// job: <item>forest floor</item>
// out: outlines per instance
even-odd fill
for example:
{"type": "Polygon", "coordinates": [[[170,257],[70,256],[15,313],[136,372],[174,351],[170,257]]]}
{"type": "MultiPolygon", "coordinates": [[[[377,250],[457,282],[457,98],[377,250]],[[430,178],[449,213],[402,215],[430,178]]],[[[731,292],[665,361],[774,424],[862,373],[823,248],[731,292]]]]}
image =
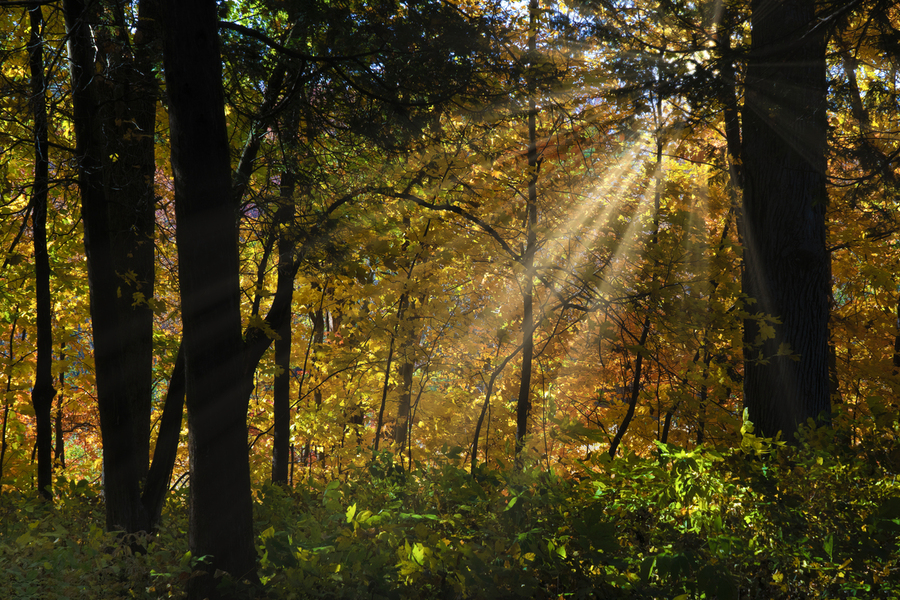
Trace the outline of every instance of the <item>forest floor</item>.
{"type": "MultiPolygon", "coordinates": [[[[545,462],[518,471],[479,467],[474,478],[462,467],[456,451],[407,473],[385,452],[340,480],[305,482],[289,491],[267,483],[254,492],[260,584],[222,579],[239,597],[281,599],[330,598],[649,598],[677,599],[900,598],[900,485],[896,480],[900,442],[893,431],[853,442],[830,429],[809,432],[799,446],[788,446],[745,433],[741,446],[726,450],[703,448],[684,450],[662,445],[649,458],[630,454],[612,461],[604,453],[589,460],[560,463],[549,471],[545,462]]],[[[85,482],[58,481],[52,506],[30,492],[5,490],[0,499],[0,597],[10,599],[179,598],[202,557],[192,557],[187,546],[187,489],[174,491],[168,499],[162,528],[154,537],[135,540],[147,551],[138,554],[103,529],[104,510],[99,490],[85,482]]]]}

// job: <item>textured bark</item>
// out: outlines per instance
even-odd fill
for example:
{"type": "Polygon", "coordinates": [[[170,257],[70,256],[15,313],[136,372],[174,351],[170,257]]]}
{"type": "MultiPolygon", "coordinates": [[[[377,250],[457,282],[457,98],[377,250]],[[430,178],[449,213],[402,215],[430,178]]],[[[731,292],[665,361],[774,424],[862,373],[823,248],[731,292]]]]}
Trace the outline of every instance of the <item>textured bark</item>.
{"type": "Polygon", "coordinates": [[[51,371],[52,361],[52,313],[50,283],[50,269],[46,230],[49,171],[47,116],[43,53],[43,18],[40,5],[29,10],[31,32],[28,49],[31,75],[31,101],[34,118],[34,132],[35,166],[32,222],[35,269],[37,343],[35,382],[32,391],[32,403],[35,413],[37,456],[38,460],[37,485],[40,494],[47,500],[52,500],[52,402],[56,392],[51,371]]]}
{"type": "Polygon", "coordinates": [[[409,422],[411,411],[411,397],[415,364],[412,357],[413,333],[410,329],[405,337],[401,347],[401,354],[403,360],[398,369],[398,373],[400,381],[399,400],[397,414],[395,422],[394,439],[398,452],[402,452],[407,446],[409,430],[409,422]]]}
{"type": "Polygon", "coordinates": [[[825,42],[823,28],[816,29],[814,0],[754,0],[752,7],[752,41],[743,111],[743,150],[744,184],[742,238],[745,245],[743,284],[745,294],[757,301],[747,311],[780,318],[773,338],[760,339],[760,321],[749,317],[744,324],[745,364],[744,403],[759,433],[793,440],[797,427],[808,419],[829,415],[828,332],[830,257],[825,248],[825,210],[827,201],[825,173],[826,121],[826,89],[825,42]],[[784,343],[799,360],[776,355],[784,343]]]}
{"type": "Polygon", "coordinates": [[[135,40],[142,40],[132,46],[124,26],[124,5],[117,1],[105,6],[104,18],[111,13],[114,23],[100,23],[100,5],[68,0],[63,3],[68,33],[76,145],[89,284],[98,402],[104,453],[104,479],[108,529],[130,532],[147,530],[148,518],[140,499],[140,486],[148,470],[152,367],[152,312],[147,301],[152,298],[154,281],[154,139],[156,88],[149,56],[155,21],[146,11],[147,2],[141,2],[135,40]]]}
{"type": "Polygon", "coordinates": [[[189,596],[196,599],[224,597],[216,588],[215,571],[221,570],[238,579],[255,577],[255,558],[246,418],[249,395],[241,334],[238,235],[231,185],[230,156],[226,126],[215,0],[201,0],[185,3],[169,0],[164,3],[164,57],[175,190],[178,253],[183,322],[191,479],[189,542],[193,556],[210,556],[204,575],[190,579],[189,596]]]}

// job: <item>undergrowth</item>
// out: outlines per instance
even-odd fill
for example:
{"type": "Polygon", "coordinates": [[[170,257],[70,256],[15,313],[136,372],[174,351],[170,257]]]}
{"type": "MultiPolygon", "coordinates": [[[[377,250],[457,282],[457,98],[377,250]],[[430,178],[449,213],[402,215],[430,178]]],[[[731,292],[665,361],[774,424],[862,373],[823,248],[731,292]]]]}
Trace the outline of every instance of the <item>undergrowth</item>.
{"type": "MultiPolygon", "coordinates": [[[[652,457],[627,456],[611,461],[604,455],[572,463],[508,471],[481,466],[472,477],[452,450],[409,473],[397,467],[390,453],[383,453],[344,481],[308,483],[289,491],[267,484],[257,491],[255,509],[261,586],[221,580],[249,599],[636,598],[692,599],[900,598],[900,489],[894,477],[900,446],[893,435],[851,444],[830,429],[808,430],[798,446],[757,438],[746,428],[741,447],[725,451],[702,447],[688,451],[660,444],[652,457]]],[[[127,542],[102,531],[103,507],[97,491],[84,482],[59,482],[54,506],[27,494],[5,493],[0,502],[0,598],[23,599],[179,598],[195,564],[186,547],[186,495],[182,490],[170,496],[159,535],[127,542]],[[146,548],[144,553],[131,552],[132,545],[146,548]]]]}

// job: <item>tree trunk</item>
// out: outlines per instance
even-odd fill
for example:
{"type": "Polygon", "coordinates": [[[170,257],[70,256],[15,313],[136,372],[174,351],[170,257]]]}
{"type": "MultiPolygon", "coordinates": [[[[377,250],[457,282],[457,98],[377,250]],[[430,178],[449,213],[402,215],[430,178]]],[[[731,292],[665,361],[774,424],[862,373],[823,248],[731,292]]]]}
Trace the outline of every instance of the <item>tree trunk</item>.
{"type": "MultiPolygon", "coordinates": [[[[651,328],[652,307],[648,305],[647,312],[643,323],[634,365],[634,375],[632,381],[628,409],[610,445],[609,454],[612,459],[616,456],[617,449],[627,430],[634,416],[640,391],[640,382],[645,348],[651,328]]],[[[651,235],[649,239],[648,249],[652,249],[657,245],[660,226],[660,212],[663,188],[663,154],[664,142],[659,134],[656,141],[656,161],[654,203],[651,235]]],[[[662,108],[661,99],[658,95],[655,104],[657,124],[662,125],[662,108]]],[[[651,261],[653,270],[651,277],[655,285],[657,277],[658,258],[651,261]]],[[[671,417],[667,415],[664,434],[667,439],[671,417]]]]}
{"type": "Polygon", "coordinates": [[[190,598],[222,598],[213,575],[219,569],[238,579],[255,577],[250,470],[247,448],[246,414],[249,397],[241,333],[238,233],[230,180],[230,155],[226,126],[215,0],[199,0],[187,3],[164,0],[164,62],[169,105],[172,168],[174,173],[178,255],[184,337],[191,476],[189,542],[194,557],[209,556],[204,575],[192,578],[189,585],[190,598]]]}
{"type": "Polygon", "coordinates": [[[825,248],[825,210],[827,202],[825,171],[826,125],[826,77],[824,28],[816,26],[814,0],[754,0],[752,4],[752,47],[747,71],[743,124],[744,185],[742,235],[745,246],[743,282],[744,292],[757,302],[746,307],[751,316],[744,321],[745,372],[744,403],[758,432],[769,437],[780,434],[791,442],[799,425],[808,419],[829,416],[828,336],[830,257],[825,248]],[[771,332],[752,313],[777,317],[780,321],[771,332]]]}
{"type": "Polygon", "coordinates": [[[183,418],[185,395],[185,368],[184,347],[183,343],[179,345],[164,404],[163,412],[160,422],[156,445],[141,500],[148,515],[150,531],[156,531],[159,525],[164,502],[177,456],[183,418]]]}
{"type": "MultiPolygon", "coordinates": [[[[394,432],[394,441],[397,453],[402,453],[407,445],[410,428],[410,422],[413,378],[415,373],[415,350],[416,332],[415,321],[416,299],[411,297],[409,289],[413,271],[421,255],[421,249],[404,269],[406,270],[407,289],[401,298],[402,314],[398,324],[398,332],[401,338],[400,350],[401,362],[398,369],[399,385],[398,404],[394,432]]],[[[411,226],[411,220],[409,216],[404,216],[403,223],[407,238],[402,246],[405,251],[409,246],[408,232],[411,226]]],[[[422,239],[426,240],[431,227],[431,219],[426,225],[422,239]]],[[[425,296],[421,295],[419,299],[419,305],[424,304],[425,296]]]]}
{"type": "Polygon", "coordinates": [[[275,340],[275,363],[281,370],[274,380],[273,399],[273,428],[274,432],[272,466],[272,481],[286,487],[288,486],[289,467],[291,459],[290,452],[290,373],[291,331],[290,320],[286,320],[282,327],[278,330],[279,338],[275,340]]]}
{"type": "MultiPolygon", "coordinates": [[[[388,355],[386,360],[382,390],[382,395],[376,423],[373,446],[373,453],[377,453],[379,449],[379,445],[384,416],[390,384],[390,377],[393,361],[394,349],[396,337],[396,327],[391,333],[388,355]]],[[[402,319],[407,295],[403,294],[400,299],[398,310],[398,320],[402,319]]]]}
{"type": "MultiPolygon", "coordinates": [[[[324,342],[325,326],[325,312],[323,308],[325,298],[327,294],[327,286],[323,286],[320,303],[317,309],[308,313],[313,326],[311,336],[306,351],[298,392],[298,401],[304,398],[303,385],[309,371],[318,371],[316,355],[324,342]],[[316,352],[310,352],[315,348],[316,352]]],[[[307,467],[312,468],[312,452],[313,448],[312,439],[308,437],[300,458],[305,461],[307,467]]],[[[316,414],[321,409],[322,401],[321,382],[314,382],[312,390],[316,414]]],[[[319,455],[318,459],[323,458],[319,455]]]]}
{"type": "Polygon", "coordinates": [[[399,403],[395,422],[394,441],[398,452],[402,452],[406,447],[410,428],[409,423],[411,408],[411,396],[415,366],[412,351],[413,342],[411,330],[406,336],[403,342],[401,352],[403,360],[398,370],[400,381],[399,403]]]}
{"type": "MultiPolygon", "coordinates": [[[[282,371],[275,377],[273,395],[273,427],[274,431],[273,450],[272,481],[287,486],[291,461],[290,408],[290,364],[292,337],[290,301],[286,317],[277,332],[279,336],[275,341],[275,363],[282,371]]],[[[281,205],[275,218],[280,231],[278,242],[278,279],[289,277],[293,283],[294,276],[291,272],[295,245],[291,232],[294,218],[293,196],[295,181],[295,174],[287,168],[282,176],[281,187],[281,205]]],[[[283,282],[279,282],[282,288],[286,287],[283,282]]]]}
{"type": "MultiPolygon", "coordinates": [[[[473,437],[472,451],[470,465],[470,473],[473,474],[476,472],[479,441],[484,421],[487,414],[490,408],[490,402],[493,390],[496,380],[511,360],[522,350],[523,346],[520,344],[513,352],[504,359],[498,367],[494,369],[489,380],[485,393],[485,397],[479,417],[476,423],[475,431],[473,437]]],[[[487,445],[486,443],[485,454],[485,462],[487,462],[487,445]]]]}
{"type": "MultiPolygon", "coordinates": [[[[86,5],[80,0],[65,0],[64,6],[68,33],[76,145],[89,282],[98,403],[103,441],[104,477],[108,529],[134,532],[148,529],[148,518],[140,499],[140,488],[148,468],[152,370],[152,312],[150,308],[154,282],[154,143],[156,88],[149,57],[155,19],[146,14],[146,2],[141,3],[133,48],[123,27],[99,23],[99,5],[86,5]]],[[[124,7],[120,1],[110,7],[116,21],[124,23],[124,7]]]]}
{"type": "MultiPolygon", "coordinates": [[[[5,457],[8,445],[7,438],[8,419],[11,406],[10,394],[12,386],[12,366],[16,361],[14,353],[14,345],[16,328],[19,314],[17,305],[10,327],[10,334],[8,344],[9,352],[7,364],[5,369],[6,375],[6,383],[3,398],[4,409],[3,413],[2,430],[0,437],[0,482],[2,482],[5,463],[5,457]]],[[[2,483],[0,483],[0,492],[2,492],[2,483]]]]}
{"type": "MultiPolygon", "coordinates": [[[[527,154],[529,181],[525,221],[526,235],[526,242],[523,253],[524,280],[523,284],[522,359],[520,387],[516,404],[516,429],[515,452],[517,465],[521,466],[521,453],[524,448],[531,408],[531,381],[534,345],[533,291],[534,285],[534,256],[536,249],[537,203],[537,185],[539,166],[537,151],[536,124],[537,109],[535,96],[537,89],[533,74],[529,74],[527,84],[529,97],[528,128],[529,136],[527,154]]],[[[538,0],[531,0],[529,4],[529,31],[528,42],[529,60],[536,61],[536,33],[538,14],[538,0]]]]}
{"type": "Polygon", "coordinates": [[[35,413],[38,466],[37,480],[39,493],[47,500],[52,500],[52,402],[56,392],[51,371],[52,361],[52,313],[50,283],[50,270],[46,228],[48,197],[49,165],[49,149],[43,53],[43,18],[40,5],[29,9],[31,31],[28,49],[31,74],[31,100],[34,118],[35,167],[32,222],[35,268],[37,347],[35,382],[32,391],[32,402],[35,413]]]}
{"type": "Polygon", "coordinates": [[[64,376],[61,372],[60,377],[60,392],[57,396],[57,411],[55,416],[54,427],[55,442],[54,451],[54,463],[59,465],[63,470],[66,466],[64,433],[62,424],[63,414],[63,405],[64,397],[61,392],[64,382],[64,376]]]}
{"type": "Polygon", "coordinates": [[[609,455],[612,459],[616,456],[617,450],[624,436],[628,429],[636,411],[636,406],[640,393],[640,382],[642,374],[643,356],[644,347],[647,341],[651,325],[650,315],[647,315],[643,323],[641,335],[639,340],[632,381],[628,408],[621,424],[618,428],[609,448],[609,455]]]}

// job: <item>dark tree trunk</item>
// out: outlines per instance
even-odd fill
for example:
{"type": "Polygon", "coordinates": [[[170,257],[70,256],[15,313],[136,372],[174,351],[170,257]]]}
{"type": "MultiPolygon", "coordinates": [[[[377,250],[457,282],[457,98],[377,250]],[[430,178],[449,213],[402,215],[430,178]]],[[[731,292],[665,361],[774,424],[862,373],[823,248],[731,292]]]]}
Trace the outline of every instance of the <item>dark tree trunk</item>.
{"type": "MultiPolygon", "coordinates": [[[[399,385],[398,404],[394,430],[394,440],[397,453],[402,453],[407,446],[410,424],[413,379],[415,371],[415,354],[414,349],[416,337],[415,317],[416,299],[410,296],[408,284],[407,289],[401,297],[401,309],[398,313],[398,332],[401,340],[399,352],[401,359],[398,369],[399,385]]],[[[421,255],[421,250],[409,263],[405,268],[407,284],[411,283],[414,269],[421,255]]],[[[403,222],[407,237],[403,245],[404,251],[409,247],[409,241],[408,232],[411,226],[411,219],[404,215],[403,222]]],[[[424,231],[423,240],[427,238],[431,224],[429,220],[424,231]]],[[[419,300],[420,306],[424,299],[423,295],[419,300]]]]}
{"type": "MultiPolygon", "coordinates": [[[[476,423],[475,431],[473,437],[472,451],[470,465],[470,473],[476,473],[478,448],[482,428],[487,414],[490,408],[490,402],[494,386],[497,378],[510,361],[521,351],[523,345],[519,345],[513,352],[504,359],[498,367],[493,370],[486,389],[485,397],[479,417],[476,423]]],[[[485,444],[485,462],[487,462],[487,444],[485,444]]]]}
{"type": "MultiPolygon", "coordinates": [[[[652,309],[648,306],[647,313],[644,319],[634,365],[634,373],[631,385],[631,392],[628,408],[622,422],[610,444],[609,454],[613,459],[616,455],[618,447],[627,431],[634,416],[640,392],[640,386],[645,348],[651,328],[651,319],[652,309]]],[[[656,175],[654,199],[653,226],[648,246],[651,249],[657,245],[660,226],[660,211],[663,187],[663,153],[664,143],[661,137],[657,137],[656,168],[656,175]]],[[[657,96],[656,110],[658,123],[662,123],[661,106],[661,98],[657,96]]],[[[651,277],[655,283],[657,276],[658,258],[652,261],[653,270],[651,277]]],[[[667,414],[663,437],[667,438],[671,417],[667,414]]]]}
{"type": "MultiPolygon", "coordinates": [[[[57,410],[54,423],[55,444],[54,449],[54,463],[58,464],[62,468],[66,468],[65,449],[64,434],[62,422],[63,416],[63,403],[64,397],[61,392],[57,397],[57,410]]],[[[60,373],[60,390],[62,390],[63,382],[63,375],[60,373]]]]}
{"type": "MultiPolygon", "coordinates": [[[[9,352],[6,373],[6,383],[4,392],[4,398],[8,398],[11,390],[12,371],[11,367],[16,361],[14,353],[14,347],[15,335],[18,318],[18,307],[17,305],[10,328],[10,334],[8,344],[9,352]]],[[[2,435],[0,435],[0,482],[2,482],[3,473],[5,464],[5,456],[7,449],[7,436],[8,418],[11,406],[10,402],[4,400],[4,406],[2,426],[2,435]]],[[[0,484],[0,492],[2,492],[2,484],[0,484]]]]}
{"type": "Polygon", "coordinates": [[[142,502],[148,515],[150,530],[156,531],[160,522],[162,509],[177,456],[184,410],[185,392],[185,368],[184,345],[180,344],[171,376],[169,382],[152,461],[142,495],[142,502]]]}
{"type": "Polygon", "coordinates": [[[609,449],[609,456],[613,458],[616,456],[617,450],[624,436],[627,431],[634,416],[638,399],[640,394],[640,382],[642,374],[643,356],[644,347],[647,341],[651,325],[650,317],[646,316],[642,328],[641,336],[638,342],[638,348],[634,366],[634,373],[630,388],[631,392],[629,400],[628,408],[621,424],[617,430],[609,449]]]}
{"type": "MultiPolygon", "coordinates": [[[[65,372],[60,372],[58,381],[59,387],[56,397],[57,403],[57,408],[54,423],[54,436],[55,440],[54,451],[54,463],[59,465],[62,469],[66,467],[65,452],[65,444],[63,426],[63,410],[65,399],[64,395],[65,383],[65,372]]],[[[61,351],[60,360],[64,360],[65,356],[61,351]]],[[[62,349],[65,349],[65,342],[62,342],[62,349]]]]}
{"type": "MultiPolygon", "coordinates": [[[[385,371],[381,402],[377,420],[374,445],[374,452],[378,451],[383,423],[395,347],[398,335],[402,337],[401,346],[402,361],[398,371],[401,381],[400,385],[398,410],[393,435],[394,440],[401,442],[396,452],[402,452],[409,412],[412,376],[412,366],[409,355],[412,334],[411,330],[412,325],[409,313],[413,302],[407,289],[399,298],[397,314],[397,323],[391,333],[389,351],[385,371]]],[[[402,250],[406,251],[410,245],[408,234],[411,223],[409,216],[404,216],[403,222],[407,237],[402,246],[402,250]]],[[[418,255],[408,262],[406,269],[406,279],[407,285],[412,278],[412,274],[418,255]]]]}
{"type": "Polygon", "coordinates": [[[31,32],[28,49],[31,74],[31,101],[34,118],[35,171],[32,221],[36,284],[37,353],[35,381],[32,391],[32,402],[35,412],[37,452],[38,461],[37,484],[39,492],[46,500],[52,500],[52,402],[56,392],[51,371],[52,361],[52,314],[50,283],[50,270],[46,228],[48,197],[49,163],[46,97],[43,54],[43,18],[40,5],[29,10],[31,32]]]}
{"type": "MultiPolygon", "coordinates": [[[[325,337],[325,312],[322,307],[327,293],[327,289],[323,289],[322,296],[319,308],[311,313],[310,316],[313,326],[311,343],[316,350],[312,357],[312,369],[315,371],[319,370],[318,363],[317,353],[324,343],[325,337]]],[[[313,394],[315,407],[317,412],[321,408],[322,402],[322,393],[320,384],[316,382],[313,394]]],[[[306,368],[304,364],[304,373],[306,368]]]]}
{"type": "MultiPolygon", "coordinates": [[[[535,96],[537,89],[533,74],[529,74],[527,84],[529,96],[528,129],[529,138],[527,152],[529,179],[525,221],[526,243],[523,252],[524,279],[523,286],[522,358],[520,387],[516,404],[516,428],[515,453],[517,465],[521,466],[520,456],[525,444],[531,409],[531,382],[534,347],[533,291],[534,285],[534,257],[536,249],[537,203],[537,187],[539,164],[537,149],[536,124],[537,109],[535,96]]],[[[528,42],[529,60],[536,61],[536,33],[538,14],[538,0],[531,0],[529,4],[529,33],[528,42]]]]}
{"type": "Polygon", "coordinates": [[[169,110],[172,162],[174,177],[180,286],[181,290],[191,473],[189,543],[194,556],[210,556],[205,575],[192,578],[189,588],[190,598],[219,598],[215,570],[221,570],[236,578],[254,578],[256,562],[253,541],[251,485],[247,443],[246,413],[249,396],[241,335],[238,233],[231,186],[230,156],[226,126],[215,0],[199,0],[187,3],[164,0],[164,61],[169,110]]]}
{"type": "Polygon", "coordinates": [[[826,77],[824,28],[816,26],[814,0],[754,0],[752,4],[752,47],[747,71],[743,124],[744,186],[742,236],[745,245],[743,291],[757,302],[746,307],[749,313],[778,317],[773,336],[768,338],[758,319],[748,318],[744,324],[745,365],[744,400],[750,419],[764,436],[781,435],[791,442],[799,425],[808,419],[829,416],[828,330],[830,271],[830,257],[825,248],[825,210],[827,202],[825,171],[826,123],[826,77]],[[783,354],[788,348],[799,360],[783,354]]]}
{"type": "Polygon", "coordinates": [[[99,23],[99,5],[75,0],[64,1],[73,89],[74,124],[87,256],[98,402],[103,440],[107,528],[129,532],[147,530],[149,522],[139,494],[148,469],[152,371],[152,311],[150,307],[154,284],[154,146],[156,87],[150,58],[156,20],[146,12],[148,4],[141,1],[133,46],[124,27],[124,3],[115,1],[108,7],[114,23],[99,23]]]}
{"type": "Polygon", "coordinates": [[[409,422],[411,410],[411,397],[415,365],[412,354],[413,335],[411,330],[405,337],[401,350],[403,360],[398,369],[399,381],[400,388],[398,409],[395,424],[394,439],[398,453],[402,452],[406,446],[410,427],[409,422]]]}
{"type": "Polygon", "coordinates": [[[290,452],[291,443],[290,438],[290,370],[291,336],[290,320],[288,318],[278,331],[279,338],[275,340],[275,363],[281,370],[274,380],[273,399],[273,428],[274,434],[272,464],[272,482],[283,485],[288,486],[289,467],[291,459],[290,452]]]}
{"type": "MultiPolygon", "coordinates": [[[[892,357],[893,370],[893,374],[896,375],[900,372],[900,301],[899,299],[896,308],[896,313],[897,317],[896,322],[898,333],[895,337],[894,344],[894,349],[892,357]]],[[[836,370],[836,350],[832,345],[832,352],[835,356],[833,360],[835,364],[835,372],[836,370]]]]}
{"type": "MultiPolygon", "coordinates": [[[[318,350],[324,342],[325,328],[325,312],[323,308],[325,298],[327,294],[327,286],[322,289],[320,304],[317,309],[308,313],[313,326],[311,337],[307,346],[298,392],[298,400],[304,399],[303,386],[308,374],[308,369],[314,372],[318,370],[316,357],[318,350]],[[312,352],[314,347],[316,351],[312,352]]],[[[322,401],[321,382],[311,382],[316,414],[321,409],[322,401]]],[[[301,457],[305,461],[307,466],[311,468],[313,444],[311,438],[307,438],[301,457]]]]}
{"type": "Polygon", "coordinates": [[[373,446],[373,452],[377,453],[379,449],[382,428],[388,393],[390,388],[390,375],[393,363],[393,359],[396,340],[399,325],[404,318],[404,314],[408,301],[408,293],[403,293],[399,300],[397,314],[398,324],[392,329],[389,345],[389,350],[385,366],[381,400],[376,423],[375,434],[373,446]]]}
{"type": "MultiPolygon", "coordinates": [[[[290,361],[292,341],[291,314],[290,302],[288,302],[287,314],[277,332],[279,336],[275,341],[275,361],[282,371],[275,377],[273,395],[273,427],[274,431],[273,452],[272,481],[287,486],[291,460],[290,419],[290,361]]],[[[292,292],[295,269],[292,273],[294,245],[292,230],[294,213],[293,196],[295,181],[295,176],[289,169],[282,174],[281,191],[281,205],[275,219],[280,231],[278,242],[278,281],[276,288],[288,288],[281,278],[290,278],[292,292]]]]}

